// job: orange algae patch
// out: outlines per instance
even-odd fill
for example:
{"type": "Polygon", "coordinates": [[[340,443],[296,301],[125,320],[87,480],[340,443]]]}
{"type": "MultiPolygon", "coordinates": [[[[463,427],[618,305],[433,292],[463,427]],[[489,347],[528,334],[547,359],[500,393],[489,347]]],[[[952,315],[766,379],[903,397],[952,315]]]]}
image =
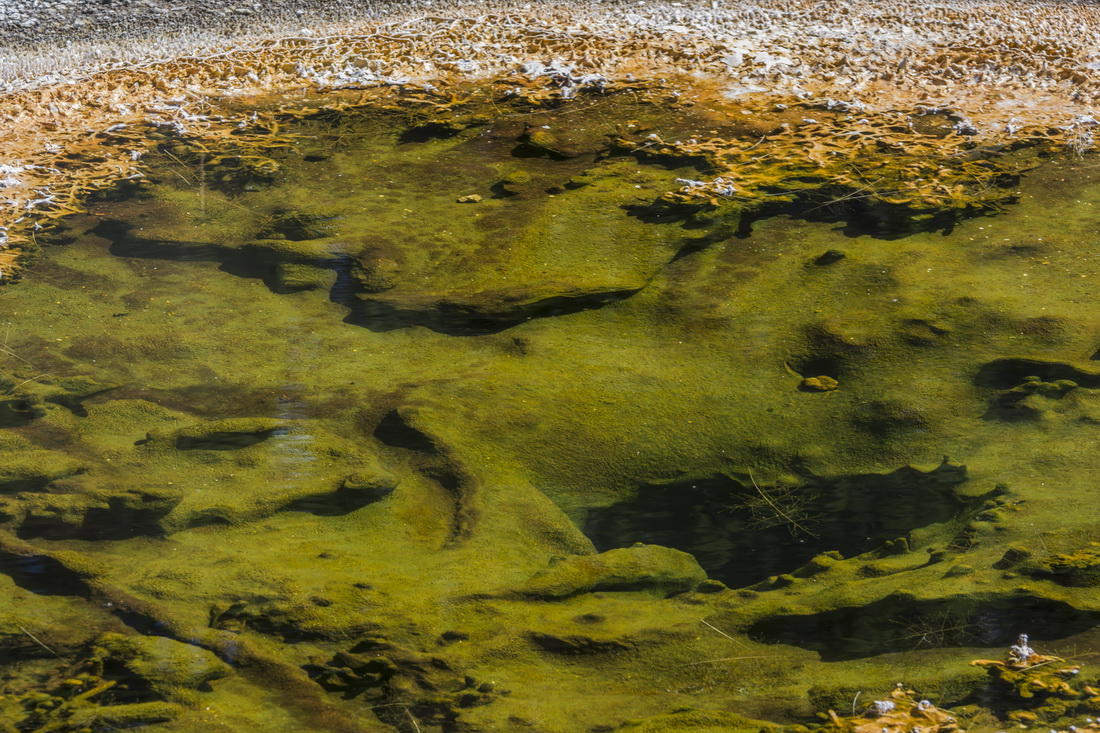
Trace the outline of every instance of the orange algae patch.
{"type": "MultiPolygon", "coordinates": [[[[580,93],[639,87],[639,80],[654,79],[675,101],[712,107],[713,113],[764,117],[783,106],[788,112],[776,128],[756,125],[754,135],[683,141],[644,140],[653,154],[702,155],[713,174],[669,194],[667,204],[732,201],[741,208],[788,200],[806,188],[833,187],[841,196],[920,210],[977,211],[1003,204],[1012,176],[1035,163],[1004,154],[1042,142],[1044,151],[1087,152],[1092,146],[1090,103],[1100,87],[1090,61],[1086,24],[1094,10],[1013,2],[921,8],[907,2],[879,3],[867,8],[767,0],[755,8],[714,3],[707,9],[665,5],[620,9],[550,4],[531,9],[489,5],[480,16],[444,8],[430,15],[350,24],[325,37],[310,31],[218,52],[152,61],[125,62],[36,82],[20,82],[0,100],[0,118],[8,175],[0,189],[1,277],[8,281],[16,272],[18,252],[33,249],[38,228],[78,210],[93,191],[141,174],[141,156],[160,141],[177,137],[214,144],[232,134],[237,156],[272,143],[268,113],[239,112],[239,100],[255,95],[352,90],[448,110],[463,101],[453,89],[469,82],[493,88],[497,98],[557,104],[580,93]],[[932,130],[921,117],[948,124],[932,130]],[[791,34],[791,29],[835,29],[791,34]]],[[[346,97],[335,96],[332,106],[347,105],[346,97]]]]}
{"type": "MultiPolygon", "coordinates": [[[[534,108],[568,105],[576,95],[602,95],[629,92],[675,110],[709,96],[705,83],[679,78],[677,84],[691,92],[671,95],[644,82],[591,78],[544,70],[533,77],[515,72],[475,84],[456,78],[425,85],[382,83],[363,89],[330,90],[321,94],[182,95],[165,100],[165,83],[147,69],[110,70],[83,83],[14,93],[7,100],[9,127],[7,147],[17,173],[2,192],[8,206],[0,211],[0,223],[7,233],[0,261],[5,281],[17,274],[19,254],[34,248],[36,233],[60,217],[83,211],[83,203],[99,189],[142,178],[142,157],[153,148],[171,149],[172,140],[183,142],[218,162],[228,157],[262,166],[273,149],[294,146],[294,138],[282,132],[282,123],[312,115],[374,105],[405,110],[430,121],[499,113],[499,106],[534,108]]],[[[738,212],[794,201],[807,191],[826,191],[825,205],[861,200],[902,207],[928,219],[940,210],[979,211],[1008,202],[1017,174],[1039,163],[1034,151],[1019,157],[1006,155],[1022,148],[1035,148],[1048,154],[1058,149],[1057,136],[1042,130],[980,145],[965,131],[928,132],[911,122],[921,114],[894,110],[879,114],[796,100],[757,95],[737,100],[709,99],[708,114],[727,116],[707,140],[667,141],[624,123],[618,143],[641,157],[670,157],[697,161],[697,167],[709,172],[706,181],[688,180],[655,203],[661,205],[734,203],[738,212]]],[[[184,60],[190,73],[205,68],[184,60]]]]}

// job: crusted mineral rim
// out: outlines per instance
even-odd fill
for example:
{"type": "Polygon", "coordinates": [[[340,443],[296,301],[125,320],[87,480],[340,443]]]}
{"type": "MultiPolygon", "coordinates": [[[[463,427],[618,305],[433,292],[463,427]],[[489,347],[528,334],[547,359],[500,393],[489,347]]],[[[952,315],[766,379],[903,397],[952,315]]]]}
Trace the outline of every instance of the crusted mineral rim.
{"type": "Polygon", "coordinates": [[[283,99],[279,110],[242,104],[262,96],[330,94],[334,105],[350,105],[348,91],[360,91],[359,105],[373,98],[412,99],[448,110],[462,101],[453,92],[459,85],[484,84],[496,93],[543,105],[651,81],[678,104],[708,104],[730,116],[771,114],[739,139],[647,141],[658,153],[702,154],[714,175],[669,193],[667,204],[735,202],[736,208],[757,207],[766,197],[798,195],[790,180],[808,180],[933,216],[941,210],[965,211],[999,205],[1014,174],[1032,165],[1016,159],[1003,166],[997,158],[1022,147],[1080,155],[1092,149],[1100,62],[1100,10],[1091,5],[1067,2],[825,2],[770,0],[719,2],[425,3],[398,9],[379,4],[359,11],[361,17],[309,22],[310,15],[234,37],[208,29],[149,38],[164,29],[151,27],[131,38],[82,40],[72,32],[61,47],[19,47],[0,52],[4,157],[0,162],[0,276],[5,282],[17,274],[19,253],[33,247],[36,231],[80,207],[91,191],[142,174],[142,154],[167,137],[217,140],[232,132],[271,134],[269,121],[293,107],[293,96],[283,99]]]}

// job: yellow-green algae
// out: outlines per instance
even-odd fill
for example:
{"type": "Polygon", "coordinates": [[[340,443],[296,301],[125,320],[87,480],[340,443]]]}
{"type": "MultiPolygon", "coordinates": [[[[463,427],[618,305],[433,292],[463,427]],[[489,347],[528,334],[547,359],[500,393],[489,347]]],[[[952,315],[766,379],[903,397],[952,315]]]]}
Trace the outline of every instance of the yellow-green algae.
{"type": "MultiPolygon", "coordinates": [[[[60,595],[13,594],[1,609],[6,650],[22,660],[74,654],[102,628],[128,634],[110,642],[124,651],[162,634],[216,653],[238,673],[188,695],[171,730],[521,730],[754,730],[762,719],[793,723],[900,680],[940,703],[959,703],[986,683],[968,647],[993,646],[1025,629],[1046,643],[1092,651],[1100,605],[1088,588],[1056,582],[1027,564],[1034,549],[1057,559],[1098,538],[1089,515],[1065,507],[1091,503],[1100,378],[1092,367],[1096,221],[1100,184],[1090,160],[1047,163],[1024,180],[1007,212],[890,240],[808,217],[775,216],[739,228],[737,219],[667,216],[649,204],[695,170],[690,162],[610,154],[620,121],[632,118],[666,135],[688,135],[698,120],[622,100],[584,108],[509,114],[423,136],[370,113],[302,123],[301,155],[280,156],[277,183],[234,177],[206,185],[204,157],[165,158],[140,194],[72,219],[27,273],[29,282],[3,290],[2,513],[4,571],[32,593],[52,590],[25,558],[57,575],[60,595]],[[893,542],[851,558],[793,532],[811,551],[803,565],[730,591],[681,552],[651,545],[598,548],[579,529],[592,511],[633,501],[644,486],[676,490],[718,477],[745,492],[783,485],[879,483],[903,506],[881,508],[903,527],[893,542]],[[834,379],[828,392],[799,390],[805,378],[834,379]],[[71,613],[87,635],[55,623],[71,613]],[[955,506],[948,518],[921,506],[955,506]]],[[[704,533],[729,519],[719,511],[696,518],[704,533]]]]}

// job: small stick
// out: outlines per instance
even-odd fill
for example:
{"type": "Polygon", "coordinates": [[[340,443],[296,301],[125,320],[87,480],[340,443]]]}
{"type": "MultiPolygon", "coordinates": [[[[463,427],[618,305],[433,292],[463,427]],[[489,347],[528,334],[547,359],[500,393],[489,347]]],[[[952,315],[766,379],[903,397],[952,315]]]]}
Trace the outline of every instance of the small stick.
{"type": "Polygon", "coordinates": [[[700,619],[700,622],[707,626],[718,633],[730,640],[736,642],[739,641],[727,633],[716,627],[704,619],[700,619]]]}
{"type": "Polygon", "coordinates": [[[751,656],[743,656],[723,658],[713,659],[687,663],[679,666],[693,666],[703,664],[710,664],[719,662],[747,660],[764,659],[769,659],[774,657],[776,655],[753,655],[751,656]]]}
{"type": "Polygon", "coordinates": [[[372,706],[368,709],[372,710],[389,707],[401,707],[412,723],[415,729],[416,733],[421,733],[421,730],[415,717],[411,713],[407,705],[403,703],[386,703],[379,705],[372,706]]]}
{"type": "Polygon", "coordinates": [[[43,373],[33,377],[29,378],[17,384],[7,391],[4,395],[5,396],[11,395],[17,389],[23,385],[37,380],[46,377],[53,375],[50,373],[43,373]]]}
{"type": "Polygon", "coordinates": [[[21,631],[32,640],[44,649],[59,659],[63,659],[63,657],[46,645],[22,626],[17,626],[21,631]]]}
{"type": "Polygon", "coordinates": [[[421,733],[421,730],[419,726],[415,717],[411,713],[407,706],[403,706],[403,710],[409,718],[413,725],[416,733],[421,733]]]}
{"type": "Polygon", "coordinates": [[[788,522],[792,526],[813,538],[819,537],[779,508],[756,483],[750,471],[749,473],[750,480],[760,496],[772,509],[779,516],[788,522]]]}

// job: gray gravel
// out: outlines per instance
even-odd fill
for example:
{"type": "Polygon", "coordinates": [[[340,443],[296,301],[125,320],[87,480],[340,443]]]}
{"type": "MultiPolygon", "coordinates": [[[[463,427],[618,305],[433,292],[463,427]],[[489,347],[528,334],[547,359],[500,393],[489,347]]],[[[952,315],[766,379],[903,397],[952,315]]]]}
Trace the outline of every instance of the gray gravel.
{"type": "Polygon", "coordinates": [[[336,21],[373,16],[397,9],[408,9],[421,3],[395,0],[267,0],[258,3],[247,0],[0,0],[0,48],[39,47],[75,41],[102,41],[169,36],[197,30],[213,30],[220,35],[251,31],[265,27],[286,27],[294,24],[336,21]]]}
{"type": "MultiPolygon", "coordinates": [[[[354,21],[401,21],[421,15],[432,15],[442,11],[479,15],[489,6],[497,9],[537,5],[539,0],[357,0],[107,0],[0,0],[0,94],[26,85],[49,84],[104,64],[134,62],[223,49],[278,35],[338,34],[354,21]]],[[[575,0],[583,4],[634,3],[638,0],[575,0]]]]}

